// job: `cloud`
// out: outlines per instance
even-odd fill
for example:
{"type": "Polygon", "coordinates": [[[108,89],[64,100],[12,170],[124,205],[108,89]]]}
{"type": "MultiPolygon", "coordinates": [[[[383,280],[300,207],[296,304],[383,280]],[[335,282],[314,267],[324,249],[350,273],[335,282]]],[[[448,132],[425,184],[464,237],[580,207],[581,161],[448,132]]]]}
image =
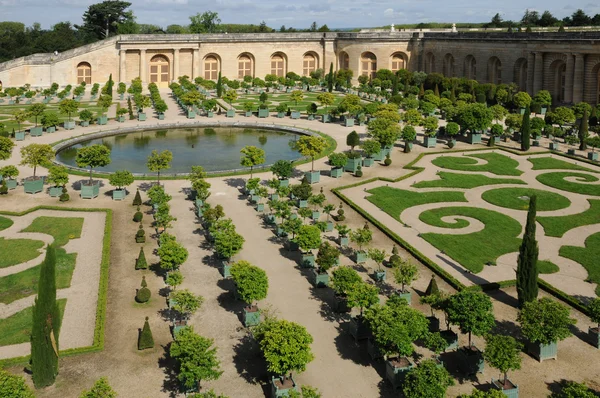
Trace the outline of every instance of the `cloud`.
{"type": "Polygon", "coordinates": [[[402,12],[395,12],[393,8],[388,8],[383,11],[383,13],[384,17],[389,18],[394,18],[403,17],[405,14],[402,12]]]}

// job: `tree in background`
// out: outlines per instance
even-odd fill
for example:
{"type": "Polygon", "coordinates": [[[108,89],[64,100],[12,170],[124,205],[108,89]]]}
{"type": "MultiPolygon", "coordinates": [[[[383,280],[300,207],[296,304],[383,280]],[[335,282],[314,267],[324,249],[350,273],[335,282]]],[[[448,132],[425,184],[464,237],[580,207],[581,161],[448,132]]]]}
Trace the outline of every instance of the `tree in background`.
{"type": "Polygon", "coordinates": [[[21,161],[20,165],[25,165],[33,168],[33,177],[36,177],[36,172],[37,166],[43,166],[49,164],[51,159],[54,155],[54,152],[51,146],[47,144],[41,144],[33,143],[21,148],[21,161]]]}
{"type": "Polygon", "coordinates": [[[537,242],[535,238],[536,230],[536,210],[537,198],[535,194],[530,199],[526,225],[524,234],[518,257],[516,281],[518,297],[519,308],[523,308],[524,303],[534,301],[538,295],[538,287],[537,280],[538,274],[537,263],[539,252],[537,242]]]}
{"type": "Polygon", "coordinates": [[[157,181],[160,185],[160,174],[161,170],[165,170],[170,168],[170,163],[173,158],[172,152],[168,150],[165,150],[159,153],[157,150],[153,150],[148,157],[147,162],[147,166],[149,170],[153,172],[157,172],[157,181]]]}
{"type": "Polygon", "coordinates": [[[219,26],[221,22],[217,12],[207,11],[201,14],[197,13],[196,15],[190,16],[190,22],[189,29],[190,33],[215,33],[219,31],[219,26]]]}
{"type": "Polygon", "coordinates": [[[42,388],[54,384],[58,371],[58,361],[59,349],[58,344],[61,321],[59,308],[56,298],[56,253],[53,245],[49,245],[46,250],[46,256],[41,266],[38,287],[38,292],[33,309],[33,319],[31,337],[31,366],[33,382],[36,388],[42,388]]]}
{"type": "Polygon", "coordinates": [[[223,89],[222,82],[221,71],[219,71],[218,78],[216,85],[216,89],[217,97],[220,98],[221,98],[223,89]]]}
{"type": "Polygon", "coordinates": [[[253,172],[253,167],[265,163],[265,151],[262,149],[255,146],[246,146],[240,150],[242,156],[240,162],[241,166],[246,167],[250,167],[251,174],[250,178],[252,178],[253,172]]]}
{"type": "Polygon", "coordinates": [[[530,111],[529,107],[526,107],[523,117],[521,132],[521,151],[528,151],[530,148],[530,111]]]}
{"type": "Polygon", "coordinates": [[[127,10],[132,3],[116,0],[107,1],[100,3],[90,5],[87,11],[84,12],[83,17],[84,24],[80,26],[74,25],[77,29],[85,33],[90,38],[86,41],[93,41],[105,39],[116,34],[119,30],[119,26],[135,23],[135,18],[132,10],[127,10]]]}

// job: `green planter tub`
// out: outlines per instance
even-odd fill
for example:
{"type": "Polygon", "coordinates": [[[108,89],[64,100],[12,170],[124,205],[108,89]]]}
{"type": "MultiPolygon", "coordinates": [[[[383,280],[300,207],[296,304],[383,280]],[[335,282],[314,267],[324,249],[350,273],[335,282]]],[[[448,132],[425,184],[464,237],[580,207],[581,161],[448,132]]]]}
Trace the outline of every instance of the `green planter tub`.
{"type": "Polygon", "coordinates": [[[556,150],[558,151],[560,147],[559,144],[559,143],[554,142],[550,142],[549,147],[550,150],[556,150]]]}
{"type": "Polygon", "coordinates": [[[392,385],[395,390],[402,386],[406,375],[414,366],[412,362],[406,357],[401,357],[397,358],[393,358],[386,361],[386,376],[388,380],[392,385]]]}
{"type": "Polygon", "coordinates": [[[306,172],[305,175],[307,179],[309,184],[311,184],[318,183],[320,180],[320,172],[318,171],[309,171],[311,172],[306,172]]]}
{"type": "Polygon", "coordinates": [[[345,118],[345,127],[353,127],[354,125],[354,121],[356,121],[352,118],[345,118]]]}
{"type": "Polygon", "coordinates": [[[350,334],[354,337],[356,341],[363,340],[369,338],[372,334],[367,322],[362,318],[360,316],[356,316],[351,318],[348,329],[350,334]]]}
{"type": "Polygon", "coordinates": [[[25,133],[24,131],[20,131],[15,133],[15,140],[18,141],[23,141],[25,138],[25,133]]]}
{"type": "Polygon", "coordinates": [[[333,306],[333,311],[337,313],[347,313],[351,311],[351,309],[348,304],[348,300],[346,296],[343,296],[335,294],[334,296],[333,303],[332,308],[333,306]]]}
{"type": "Polygon", "coordinates": [[[306,200],[301,200],[299,199],[297,203],[297,207],[300,208],[306,208],[308,205],[308,201],[306,200]]]}
{"type": "Polygon", "coordinates": [[[440,319],[435,316],[428,316],[427,319],[429,322],[429,332],[433,333],[438,332],[439,332],[440,326],[440,319]]]}
{"type": "Polygon", "coordinates": [[[410,305],[412,302],[412,296],[410,290],[407,290],[403,291],[399,289],[396,291],[396,295],[405,300],[410,305]]]}
{"type": "Polygon", "coordinates": [[[339,242],[340,246],[344,247],[349,245],[349,237],[345,236],[343,237],[339,237],[339,242]]]}
{"type": "Polygon", "coordinates": [[[294,111],[292,112],[291,113],[291,119],[300,119],[300,117],[301,115],[299,111],[294,111]]]}
{"type": "Polygon", "coordinates": [[[127,193],[126,189],[114,189],[112,192],[112,199],[115,200],[124,200],[127,194],[127,193]]]}
{"type": "Polygon", "coordinates": [[[367,261],[368,257],[367,253],[364,251],[356,251],[355,254],[355,261],[358,265],[367,261]]]}
{"type": "Polygon", "coordinates": [[[117,122],[122,123],[126,122],[125,121],[125,116],[121,116],[123,115],[117,117],[117,122]]]}
{"type": "Polygon", "coordinates": [[[323,114],[321,119],[323,123],[329,123],[331,118],[330,115],[326,114],[323,114]]]}
{"type": "Polygon", "coordinates": [[[301,264],[300,264],[302,268],[314,268],[315,262],[315,257],[313,253],[309,252],[307,253],[302,253],[301,264]]]}
{"type": "Polygon", "coordinates": [[[261,118],[267,118],[269,115],[269,109],[259,109],[258,113],[258,117],[261,118]]]}
{"type": "Polygon", "coordinates": [[[235,110],[231,109],[229,109],[228,111],[227,109],[226,116],[228,118],[233,118],[235,115],[235,110]]]}
{"type": "Polygon", "coordinates": [[[363,159],[363,166],[365,167],[369,167],[373,166],[374,162],[374,158],[370,157],[367,157],[363,159]]]}
{"type": "Polygon", "coordinates": [[[593,328],[589,327],[588,332],[592,345],[597,348],[600,349],[600,328],[597,327],[593,328]]]}
{"type": "Polygon", "coordinates": [[[96,181],[97,182],[94,182],[90,185],[86,185],[86,183],[89,184],[89,182],[83,183],[81,185],[81,190],[80,195],[82,199],[91,199],[95,198],[99,195],[99,191],[100,183],[96,181]]]}
{"type": "Polygon", "coordinates": [[[231,266],[229,262],[229,261],[224,260],[221,262],[221,266],[220,271],[223,278],[228,278],[231,276],[230,272],[231,266]]]}
{"type": "Polygon", "coordinates": [[[245,111],[245,116],[247,117],[251,117],[253,116],[253,112],[251,111],[245,111]]]}
{"type": "Polygon", "coordinates": [[[285,112],[277,112],[277,118],[284,118],[285,116],[285,112]]]}
{"type": "Polygon", "coordinates": [[[258,325],[260,322],[261,315],[260,311],[257,306],[246,306],[244,309],[244,324],[246,327],[250,327],[258,325]]]}
{"type": "Polygon", "coordinates": [[[188,110],[187,114],[187,118],[190,119],[195,119],[196,113],[194,111],[190,110],[188,110]]]}
{"type": "Polygon", "coordinates": [[[90,123],[89,121],[80,121],[80,126],[84,127],[88,127],[90,123]]]}
{"type": "Polygon", "coordinates": [[[383,270],[378,270],[374,272],[374,277],[375,281],[380,282],[382,282],[386,280],[386,276],[387,274],[386,270],[382,269],[383,270]]]}
{"type": "Polygon", "coordinates": [[[317,221],[320,217],[321,214],[320,211],[316,210],[317,211],[313,210],[312,215],[311,217],[313,221],[317,221]]]}
{"type": "Polygon", "coordinates": [[[17,180],[13,179],[7,179],[6,181],[6,185],[9,190],[11,190],[16,189],[17,185],[18,185],[17,180]]]}
{"type": "Polygon", "coordinates": [[[381,358],[383,358],[384,354],[383,353],[375,341],[371,338],[370,337],[367,341],[367,351],[372,360],[377,360],[381,358]]]}
{"type": "Polygon", "coordinates": [[[469,133],[468,136],[468,142],[471,144],[480,144],[481,142],[481,134],[477,133],[469,133]]]}
{"type": "Polygon", "coordinates": [[[25,193],[35,194],[36,193],[42,192],[43,190],[44,179],[40,177],[36,177],[36,179],[32,179],[34,178],[24,180],[23,184],[25,193]]]}
{"type": "Polygon", "coordinates": [[[138,115],[138,121],[146,121],[147,117],[146,113],[139,112],[138,115]]]}
{"type": "Polygon", "coordinates": [[[65,130],[71,130],[75,128],[75,121],[66,121],[63,123],[65,130]]]}
{"type": "Polygon", "coordinates": [[[492,379],[491,383],[493,388],[501,391],[509,398],[518,398],[519,392],[518,386],[513,383],[507,378],[505,382],[498,380],[492,379]]]}
{"type": "Polygon", "coordinates": [[[528,342],[527,346],[529,354],[530,354],[540,362],[544,360],[551,359],[557,359],[557,343],[556,341],[549,344],[543,344],[531,342],[528,342]]]}
{"type": "Polygon", "coordinates": [[[291,390],[299,391],[299,390],[292,376],[288,377],[272,377],[271,382],[271,397],[276,398],[284,397],[288,397],[291,390]]]}
{"type": "Polygon", "coordinates": [[[164,120],[165,118],[165,114],[163,113],[159,113],[157,114],[158,120],[164,120]]]}
{"type": "Polygon", "coordinates": [[[466,375],[475,375],[478,373],[483,373],[484,369],[484,362],[483,353],[474,345],[469,347],[467,346],[459,348],[459,352],[461,357],[461,366],[462,372],[466,375]]]}
{"type": "Polygon", "coordinates": [[[362,159],[363,158],[360,157],[356,158],[348,158],[344,167],[344,171],[355,173],[359,165],[362,165],[362,159]]]}
{"type": "Polygon", "coordinates": [[[56,126],[50,126],[46,128],[46,132],[48,133],[52,133],[56,132],[56,126]]]}
{"type": "Polygon", "coordinates": [[[265,204],[263,203],[257,203],[256,207],[256,211],[259,212],[264,212],[264,210],[265,204]]]}
{"type": "Polygon", "coordinates": [[[436,147],[437,139],[436,137],[425,136],[424,139],[424,146],[427,148],[434,148],[436,147]]]}
{"type": "Polygon", "coordinates": [[[569,155],[575,156],[576,154],[575,149],[568,149],[567,154],[568,152],[568,156],[569,155]]]}
{"type": "Polygon", "coordinates": [[[454,332],[451,330],[445,330],[440,332],[441,336],[445,339],[448,344],[446,350],[456,350],[458,347],[458,335],[454,332]]]}
{"type": "Polygon", "coordinates": [[[59,197],[62,193],[63,187],[59,187],[55,186],[56,187],[50,187],[49,190],[49,196],[52,197],[59,197]]]}
{"type": "Polygon", "coordinates": [[[108,117],[106,116],[99,116],[97,119],[97,124],[100,125],[106,125],[108,120],[108,117]]]}
{"type": "Polygon", "coordinates": [[[37,126],[39,127],[34,127],[30,128],[30,134],[33,138],[34,137],[42,136],[43,132],[43,127],[41,126],[37,126]]]}
{"type": "Polygon", "coordinates": [[[312,285],[318,288],[327,287],[329,284],[329,274],[326,272],[321,273],[316,269],[312,269],[310,275],[310,281],[312,285]]]}
{"type": "Polygon", "coordinates": [[[588,152],[587,156],[589,160],[597,161],[598,159],[598,153],[594,152],[588,152]]]}

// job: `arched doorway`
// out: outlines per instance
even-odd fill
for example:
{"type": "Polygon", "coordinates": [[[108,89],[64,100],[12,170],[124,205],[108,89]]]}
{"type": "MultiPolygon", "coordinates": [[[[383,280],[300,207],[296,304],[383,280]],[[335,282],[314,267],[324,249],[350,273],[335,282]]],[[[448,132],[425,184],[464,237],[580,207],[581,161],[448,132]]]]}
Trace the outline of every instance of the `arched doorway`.
{"type": "Polygon", "coordinates": [[[339,69],[349,69],[349,56],[345,51],[344,53],[343,51],[338,54],[339,65],[339,69]]]}
{"type": "Polygon", "coordinates": [[[566,72],[566,63],[560,59],[555,61],[550,65],[550,69],[552,74],[552,91],[551,93],[553,98],[559,103],[564,102],[565,100],[565,94],[566,72]]]}
{"type": "Polygon", "coordinates": [[[443,75],[447,77],[454,77],[455,75],[455,64],[453,55],[449,53],[445,55],[443,62],[443,75]]]}
{"type": "Polygon", "coordinates": [[[165,86],[169,84],[170,78],[170,65],[169,61],[167,57],[163,55],[155,55],[150,61],[150,82],[165,86]]]}
{"type": "Polygon", "coordinates": [[[527,74],[528,64],[526,58],[520,58],[515,62],[514,71],[514,76],[513,80],[519,87],[520,91],[526,91],[527,87],[527,74]]]}
{"type": "Polygon", "coordinates": [[[87,84],[91,84],[92,80],[92,69],[90,64],[86,62],[82,62],[77,65],[77,84],[82,84],[80,83],[85,82],[87,84]]]}
{"type": "Polygon", "coordinates": [[[474,56],[473,55],[469,55],[465,58],[464,65],[464,77],[470,80],[476,80],[476,60],[474,56]]]}
{"type": "Polygon", "coordinates": [[[424,66],[425,73],[431,73],[435,72],[435,57],[433,53],[430,52],[425,55],[425,59],[424,66]]]}
{"type": "Polygon", "coordinates": [[[375,77],[377,69],[377,58],[372,52],[366,52],[361,55],[361,74],[369,77],[370,79],[375,77]]]}
{"type": "Polygon", "coordinates": [[[488,82],[495,84],[501,84],[502,80],[501,71],[501,63],[498,58],[494,56],[489,59],[488,64],[488,82]]]}

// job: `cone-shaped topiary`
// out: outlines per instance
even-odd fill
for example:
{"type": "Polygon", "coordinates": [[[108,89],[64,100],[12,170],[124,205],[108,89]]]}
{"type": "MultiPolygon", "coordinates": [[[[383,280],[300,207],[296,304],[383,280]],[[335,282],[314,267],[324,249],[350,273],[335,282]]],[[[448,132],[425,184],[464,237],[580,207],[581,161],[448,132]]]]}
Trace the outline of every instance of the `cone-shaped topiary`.
{"type": "Polygon", "coordinates": [[[137,243],[145,243],[145,232],[143,228],[143,225],[140,223],[138,231],[137,231],[135,239],[137,243]]]}
{"type": "Polygon", "coordinates": [[[145,280],[145,277],[143,277],[141,285],[142,287],[137,291],[136,296],[135,298],[138,303],[145,303],[149,301],[151,297],[151,291],[147,288],[147,284],[145,280]]]}
{"type": "Polygon", "coordinates": [[[143,217],[143,213],[140,211],[140,207],[138,205],[137,210],[133,217],[133,221],[138,223],[142,221],[143,217]]]}
{"type": "Polygon", "coordinates": [[[148,318],[146,316],[145,321],[143,328],[140,333],[138,339],[138,350],[142,350],[152,348],[154,347],[154,342],[152,332],[149,325],[148,318]]]}
{"type": "Polygon", "coordinates": [[[138,189],[134,198],[133,203],[134,206],[138,206],[142,205],[142,201],[140,193],[138,189]]]}
{"type": "Polygon", "coordinates": [[[425,292],[425,296],[437,295],[440,291],[435,278],[435,275],[432,275],[432,277],[428,286],[425,292]]]}
{"type": "Polygon", "coordinates": [[[33,321],[31,335],[31,367],[35,388],[41,388],[54,384],[58,371],[58,351],[59,333],[61,322],[59,309],[56,297],[56,255],[54,245],[48,245],[45,258],[41,266],[38,287],[38,292],[33,309],[33,321]]]}
{"type": "Polygon", "coordinates": [[[148,267],[144,251],[142,246],[140,249],[140,251],[138,257],[136,260],[135,268],[136,270],[143,269],[147,269],[148,267]]]}

